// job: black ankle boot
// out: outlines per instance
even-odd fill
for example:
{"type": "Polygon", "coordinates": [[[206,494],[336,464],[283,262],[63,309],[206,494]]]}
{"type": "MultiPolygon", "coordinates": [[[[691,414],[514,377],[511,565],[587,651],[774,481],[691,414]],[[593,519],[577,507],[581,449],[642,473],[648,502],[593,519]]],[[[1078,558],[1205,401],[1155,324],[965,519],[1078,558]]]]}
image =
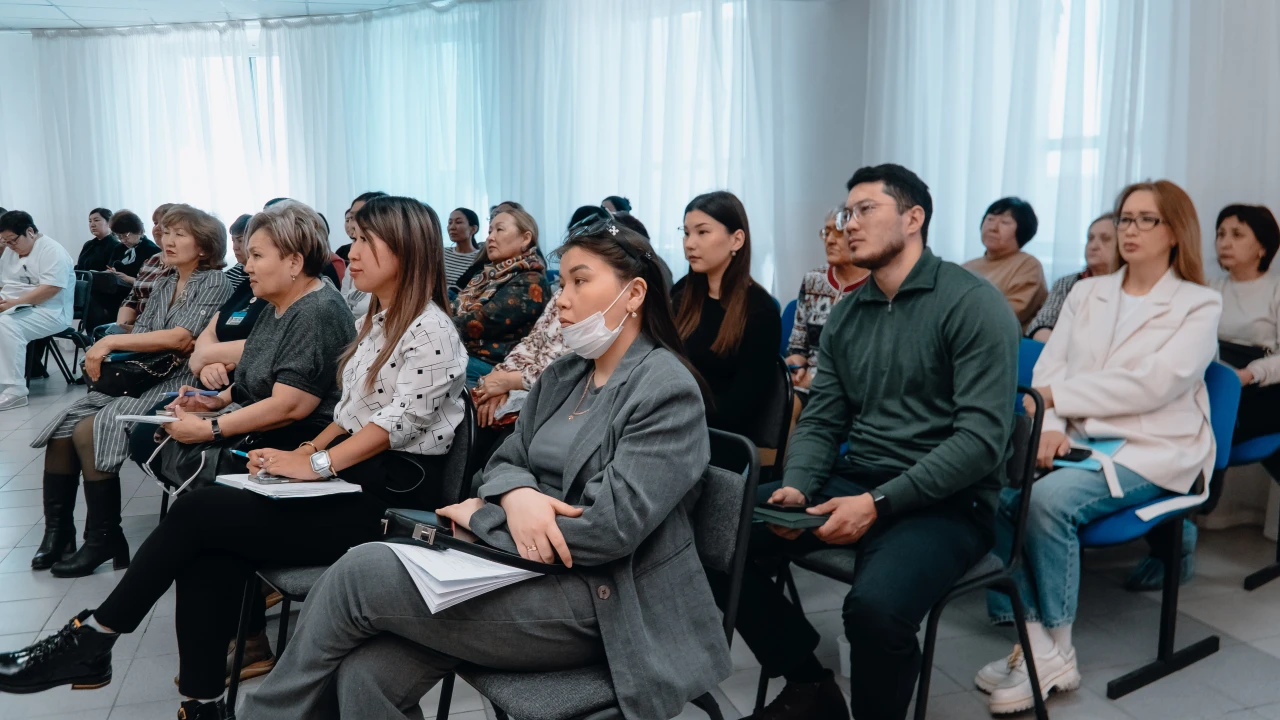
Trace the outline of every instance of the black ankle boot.
{"type": "Polygon", "coordinates": [[[850,716],[848,704],[834,678],[832,671],[828,669],[824,671],[822,678],[818,682],[806,683],[788,682],[776,698],[759,712],[750,716],[746,720],[848,720],[850,716]]]}
{"type": "Polygon", "coordinates": [[[85,610],[55,634],[21,650],[0,654],[0,692],[19,693],[33,693],[68,684],[74,689],[95,689],[109,684],[112,676],[111,649],[119,635],[114,633],[103,633],[81,623],[92,615],[92,611],[85,610]]]}
{"type": "Polygon", "coordinates": [[[182,703],[177,715],[178,720],[225,720],[225,705],[222,699],[211,701],[189,700],[182,703]]]}
{"type": "Polygon", "coordinates": [[[78,476],[50,473],[45,472],[43,486],[45,530],[41,544],[31,562],[31,567],[36,570],[45,570],[76,551],[75,537],[76,533],[73,516],[78,484],[78,476]]]}
{"type": "Polygon", "coordinates": [[[51,571],[54,576],[66,578],[82,577],[92,574],[104,561],[113,560],[113,569],[120,570],[128,567],[130,559],[128,545],[121,528],[121,493],[119,477],[95,481],[86,481],[84,487],[88,512],[83,546],[78,552],[66,559],[53,565],[51,571]]]}

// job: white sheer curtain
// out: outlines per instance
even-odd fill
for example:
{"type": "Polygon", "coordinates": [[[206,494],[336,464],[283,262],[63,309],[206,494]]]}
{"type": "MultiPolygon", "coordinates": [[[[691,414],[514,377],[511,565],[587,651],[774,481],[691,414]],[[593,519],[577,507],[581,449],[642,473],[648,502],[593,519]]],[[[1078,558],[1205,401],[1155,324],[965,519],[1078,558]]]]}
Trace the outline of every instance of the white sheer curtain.
{"type": "MultiPolygon", "coordinates": [[[[1019,195],[1033,204],[1040,221],[1039,234],[1025,249],[1040,258],[1050,279],[1082,267],[1087,223],[1108,208],[1124,184],[1147,177],[1167,177],[1186,184],[1190,98],[1192,7],[1190,0],[947,0],[871,0],[864,158],[869,162],[894,161],[912,168],[932,187],[935,206],[930,245],[947,259],[960,261],[982,254],[979,225],[988,203],[1005,195],[1019,195]]],[[[1228,4],[1205,2],[1198,10],[1228,4]]]]}
{"type": "Polygon", "coordinates": [[[36,32],[33,37],[38,116],[44,135],[44,155],[57,214],[40,222],[42,229],[72,247],[87,239],[87,212],[95,206],[134,209],[148,224],[152,209],[162,202],[184,202],[216,212],[228,223],[239,213],[262,205],[263,187],[247,43],[243,24],[233,24],[102,31],[36,32]]]}
{"type": "Polygon", "coordinates": [[[265,103],[264,132],[277,166],[285,169],[288,194],[340,215],[355,194],[373,188],[420,197],[444,215],[457,206],[471,207],[484,217],[489,206],[503,200],[518,200],[540,221],[545,248],[557,245],[573,208],[617,194],[629,197],[663,255],[679,273],[684,263],[676,228],[688,199],[703,191],[725,187],[740,194],[749,210],[754,231],[756,276],[771,285],[773,273],[774,188],[774,37],[770,34],[777,0],[548,0],[465,3],[448,12],[421,10],[363,16],[263,23],[258,75],[265,103]]]}

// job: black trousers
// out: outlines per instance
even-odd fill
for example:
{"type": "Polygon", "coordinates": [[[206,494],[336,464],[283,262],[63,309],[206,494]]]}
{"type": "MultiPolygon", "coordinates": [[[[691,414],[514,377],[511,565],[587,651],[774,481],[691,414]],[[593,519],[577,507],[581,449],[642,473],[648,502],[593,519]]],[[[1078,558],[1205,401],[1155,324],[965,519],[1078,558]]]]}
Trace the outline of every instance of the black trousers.
{"type": "MultiPolygon", "coordinates": [[[[1254,385],[1244,387],[1242,391],[1233,441],[1236,444],[1262,436],[1280,433],[1280,416],[1275,412],[1280,403],[1280,384],[1262,387],[1254,385]]],[[[1273,456],[1261,461],[1264,467],[1274,479],[1280,482],[1280,457],[1273,456]]]]}
{"type": "MultiPolygon", "coordinates": [[[[166,517],[137,551],[127,572],[108,598],[94,612],[99,622],[117,632],[132,632],[171,584],[177,583],[176,624],[180,658],[180,692],[190,697],[207,699],[221,696],[225,685],[227,644],[235,633],[244,584],[260,567],[332,564],[352,546],[380,539],[382,515],[388,506],[381,491],[316,498],[275,500],[247,491],[216,485],[189,492],[176,500],[166,517]]],[[[385,452],[342,472],[344,478],[367,487],[386,483],[387,473],[395,470],[399,453],[385,452]]],[[[438,479],[443,457],[417,456],[417,460],[434,472],[433,479],[438,479]]],[[[433,500],[400,506],[434,510],[433,500]]],[[[429,489],[420,487],[414,498],[429,498],[429,489]]]]}
{"type": "MultiPolygon", "coordinates": [[[[954,504],[939,504],[875,523],[863,538],[846,550],[856,555],[854,580],[843,604],[844,629],[851,646],[851,713],[856,720],[900,720],[906,716],[922,661],[916,634],[931,608],[993,545],[993,525],[970,508],[954,504]]],[[[820,637],[796,605],[787,600],[773,579],[779,560],[787,554],[826,546],[809,532],[790,542],[775,535],[760,523],[754,527],[735,627],[769,674],[782,676],[810,660],[820,637]]],[[[835,476],[814,501],[866,492],[849,474],[835,476]]],[[[717,573],[711,579],[717,602],[722,605],[727,597],[727,577],[717,573]]]]}

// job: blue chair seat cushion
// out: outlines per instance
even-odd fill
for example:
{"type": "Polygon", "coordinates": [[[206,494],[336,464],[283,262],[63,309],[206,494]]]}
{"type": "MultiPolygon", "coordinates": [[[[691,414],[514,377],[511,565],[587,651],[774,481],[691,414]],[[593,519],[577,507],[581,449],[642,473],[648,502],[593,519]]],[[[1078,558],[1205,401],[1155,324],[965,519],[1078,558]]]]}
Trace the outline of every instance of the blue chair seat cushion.
{"type": "Polygon", "coordinates": [[[301,567],[277,568],[259,571],[259,575],[266,583],[280,592],[287,599],[297,602],[304,601],[312,588],[328,568],[328,566],[305,566],[301,567]]]}
{"type": "Polygon", "coordinates": [[[1261,461],[1280,451],[1280,433],[1254,438],[1231,447],[1229,466],[1247,465],[1261,461]]]}
{"type": "Polygon", "coordinates": [[[1186,508],[1174,510],[1145,521],[1138,517],[1138,511],[1167,500],[1173,495],[1167,494],[1152,500],[1130,507],[1094,521],[1080,528],[1079,539],[1082,547],[1100,547],[1125,543],[1144,536],[1156,526],[1172,518],[1184,515],[1190,509],[1186,508]]]}
{"type": "Polygon", "coordinates": [[[546,672],[506,672],[465,665],[458,669],[458,675],[494,704],[519,720],[567,720],[585,717],[593,718],[622,717],[616,710],[617,700],[608,668],[603,665],[571,670],[546,672]]]}

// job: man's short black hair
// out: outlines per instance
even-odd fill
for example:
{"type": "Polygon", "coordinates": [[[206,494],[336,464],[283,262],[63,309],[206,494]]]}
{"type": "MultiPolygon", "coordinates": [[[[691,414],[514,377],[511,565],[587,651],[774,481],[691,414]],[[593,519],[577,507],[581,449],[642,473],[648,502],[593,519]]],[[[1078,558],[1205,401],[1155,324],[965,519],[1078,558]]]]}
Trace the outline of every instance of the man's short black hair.
{"type": "Polygon", "coordinates": [[[847,184],[846,189],[850,192],[856,185],[879,182],[883,184],[884,192],[895,199],[898,214],[905,213],[913,207],[920,206],[924,211],[925,216],[921,228],[922,241],[927,245],[928,228],[933,212],[932,199],[927,185],[912,171],[900,165],[894,164],[883,164],[864,167],[857,170],[847,184]]]}
{"type": "Polygon", "coordinates": [[[1014,196],[1010,196],[995,201],[987,209],[982,221],[988,216],[999,215],[1009,211],[1016,223],[1015,237],[1019,247],[1023,247],[1034,238],[1038,229],[1038,219],[1031,205],[1023,199],[1014,196]]]}
{"type": "Polygon", "coordinates": [[[602,203],[609,202],[613,207],[615,211],[630,212],[632,208],[631,204],[628,198],[614,195],[606,197],[602,203]]]}
{"type": "Polygon", "coordinates": [[[20,236],[25,234],[29,228],[34,232],[39,232],[30,214],[26,212],[18,210],[12,210],[0,215],[0,232],[8,231],[20,236]]]}
{"type": "Polygon", "coordinates": [[[91,216],[95,214],[99,215],[103,220],[109,223],[114,213],[110,210],[105,208],[100,207],[92,210],[89,214],[91,216]]]}
{"type": "Polygon", "coordinates": [[[1258,271],[1267,272],[1280,247],[1280,227],[1271,211],[1264,206],[1233,204],[1224,208],[1218,215],[1215,228],[1219,228],[1225,219],[1233,217],[1250,228],[1259,244],[1264,248],[1264,254],[1258,265],[1258,271]]]}

